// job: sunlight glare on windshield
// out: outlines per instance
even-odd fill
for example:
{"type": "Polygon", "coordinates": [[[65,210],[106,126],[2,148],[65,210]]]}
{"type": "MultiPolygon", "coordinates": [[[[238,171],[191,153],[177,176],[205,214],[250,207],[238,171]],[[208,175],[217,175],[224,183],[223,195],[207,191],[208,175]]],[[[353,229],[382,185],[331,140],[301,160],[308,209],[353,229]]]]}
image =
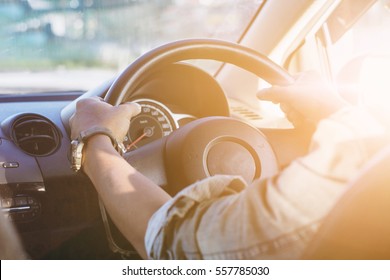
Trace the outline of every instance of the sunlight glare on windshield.
{"type": "Polygon", "coordinates": [[[76,69],[109,69],[113,73],[117,72],[143,53],[161,44],[178,39],[198,37],[209,38],[218,38],[233,41],[237,41],[262,1],[254,0],[155,0],[148,1],[132,0],[21,0],[0,1],[0,72],[62,71],[62,76],[65,71],[72,71],[76,69]]]}
{"type": "Polygon", "coordinates": [[[370,107],[375,107],[377,111],[382,111],[390,117],[388,106],[390,102],[390,83],[388,77],[390,70],[390,28],[390,16],[389,1],[377,1],[366,13],[342,38],[331,47],[330,58],[336,78],[342,87],[347,88],[352,88],[351,93],[353,103],[356,103],[370,107]]]}

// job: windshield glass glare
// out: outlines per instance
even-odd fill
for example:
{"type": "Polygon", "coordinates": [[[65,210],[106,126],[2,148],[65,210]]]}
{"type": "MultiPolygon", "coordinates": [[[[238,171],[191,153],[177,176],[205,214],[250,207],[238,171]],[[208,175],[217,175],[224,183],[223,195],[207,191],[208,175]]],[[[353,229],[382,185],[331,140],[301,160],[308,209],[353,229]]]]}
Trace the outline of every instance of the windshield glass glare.
{"type": "MultiPolygon", "coordinates": [[[[87,0],[6,0],[0,2],[0,81],[0,88],[14,88],[14,81],[19,88],[79,88],[92,87],[91,81],[101,83],[105,77],[109,78],[143,53],[163,43],[179,39],[195,37],[210,37],[237,41],[262,1],[255,0],[87,0]]],[[[0,93],[5,91],[0,89],[0,93]]]]}

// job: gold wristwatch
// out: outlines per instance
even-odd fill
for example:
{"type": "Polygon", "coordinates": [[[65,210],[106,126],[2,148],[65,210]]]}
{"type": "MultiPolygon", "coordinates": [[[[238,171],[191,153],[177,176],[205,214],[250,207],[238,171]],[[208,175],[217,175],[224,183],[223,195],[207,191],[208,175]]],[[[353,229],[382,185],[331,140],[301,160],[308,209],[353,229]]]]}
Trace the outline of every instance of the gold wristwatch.
{"type": "Polygon", "coordinates": [[[90,137],[100,134],[108,136],[111,140],[113,147],[122,155],[126,150],[122,142],[118,142],[109,129],[102,127],[92,127],[92,128],[82,131],[77,139],[71,141],[71,155],[70,153],[71,161],[71,167],[73,171],[77,172],[82,169],[83,157],[83,150],[84,146],[87,142],[90,137]]]}

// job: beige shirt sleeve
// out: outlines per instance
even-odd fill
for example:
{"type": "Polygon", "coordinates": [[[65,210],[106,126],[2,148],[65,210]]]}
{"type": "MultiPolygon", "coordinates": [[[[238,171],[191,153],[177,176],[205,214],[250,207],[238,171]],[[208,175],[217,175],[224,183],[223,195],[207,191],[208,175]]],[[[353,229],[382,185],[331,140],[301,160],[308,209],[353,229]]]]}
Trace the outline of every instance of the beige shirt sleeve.
{"type": "Polygon", "coordinates": [[[176,259],[294,259],[299,258],[323,218],[333,206],[342,193],[346,190],[347,183],[380,147],[382,147],[385,139],[385,129],[380,125],[366,112],[358,108],[347,108],[322,121],[313,136],[311,150],[308,155],[294,161],[275,177],[254,182],[248,187],[240,177],[218,175],[196,183],[184,189],[157,211],[150,220],[145,239],[146,250],[150,258],[165,259],[171,258],[176,259]]]}

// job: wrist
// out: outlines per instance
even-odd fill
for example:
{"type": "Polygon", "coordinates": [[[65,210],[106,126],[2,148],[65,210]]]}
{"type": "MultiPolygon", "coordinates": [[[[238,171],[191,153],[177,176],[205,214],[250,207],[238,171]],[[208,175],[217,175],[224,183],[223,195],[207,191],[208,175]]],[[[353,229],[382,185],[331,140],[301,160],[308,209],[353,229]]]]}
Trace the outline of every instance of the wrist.
{"type": "Polygon", "coordinates": [[[83,157],[82,167],[84,172],[88,175],[93,171],[93,166],[96,161],[96,157],[98,153],[110,154],[115,155],[119,155],[115,149],[112,144],[110,137],[102,134],[91,136],[84,148],[83,157]]]}
{"type": "Polygon", "coordinates": [[[111,139],[106,135],[101,134],[97,134],[89,138],[87,144],[85,145],[84,154],[87,155],[94,152],[95,151],[100,149],[103,150],[111,150],[114,152],[116,152],[115,148],[113,147],[111,139]]]}
{"type": "MultiPolygon", "coordinates": [[[[117,140],[109,129],[102,127],[92,127],[80,132],[79,137],[76,139],[71,141],[71,166],[74,171],[78,171],[83,168],[85,157],[86,152],[87,144],[93,138],[101,140],[97,141],[101,144],[107,145],[106,141],[110,140],[110,144],[109,146],[122,155],[125,150],[123,144],[117,140]],[[102,137],[96,137],[100,135],[102,137]],[[102,139],[106,139],[103,141],[102,143],[102,139]]],[[[97,148],[98,151],[101,148],[97,147],[97,148]]]]}

